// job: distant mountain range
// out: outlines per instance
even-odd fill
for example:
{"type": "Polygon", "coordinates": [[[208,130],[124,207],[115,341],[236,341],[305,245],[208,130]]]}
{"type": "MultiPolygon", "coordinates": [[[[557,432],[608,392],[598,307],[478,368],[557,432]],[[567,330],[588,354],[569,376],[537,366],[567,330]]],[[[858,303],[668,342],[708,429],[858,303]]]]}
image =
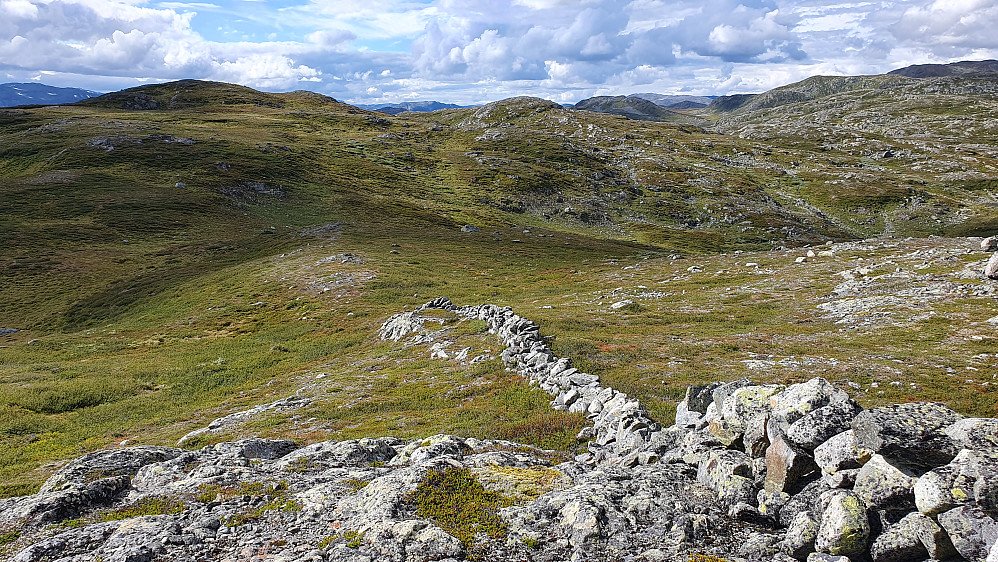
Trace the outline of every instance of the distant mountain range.
{"type": "Polygon", "coordinates": [[[962,61],[945,64],[929,64],[913,65],[893,70],[883,75],[859,76],[814,76],[799,82],[758,94],[738,94],[716,97],[705,110],[714,113],[726,113],[736,111],[751,111],[810,101],[827,95],[871,88],[884,88],[887,81],[908,78],[924,79],[954,77],[981,77],[989,80],[998,74],[998,60],[984,60],[980,61],[962,61]]]}
{"type": "Polygon", "coordinates": [[[671,95],[652,93],[636,93],[629,96],[648,100],[660,106],[676,110],[685,109],[697,109],[707,107],[716,96],[671,95]]]}
{"type": "Polygon", "coordinates": [[[891,71],[887,74],[900,75],[913,78],[921,78],[940,77],[973,74],[998,74],[998,60],[991,59],[979,61],[963,61],[947,64],[928,64],[914,65],[891,71]]]}
{"type": "Polygon", "coordinates": [[[10,107],[24,105],[50,105],[72,103],[101,95],[101,93],[77,88],[67,88],[50,86],[38,83],[6,83],[0,85],[0,107],[10,107]]]}
{"type": "Polygon", "coordinates": [[[356,106],[364,109],[371,110],[394,115],[407,111],[418,112],[429,112],[446,109],[466,108],[475,106],[464,106],[433,101],[418,101],[414,102],[401,102],[393,104],[359,104],[356,106]]]}
{"type": "MultiPolygon", "coordinates": [[[[690,100],[674,101],[671,107],[664,107],[645,98],[633,95],[631,96],[599,96],[583,100],[568,108],[623,116],[633,120],[664,122],[701,126],[705,124],[705,120],[701,117],[679,111],[683,109],[701,109],[707,106],[702,103],[690,100]]],[[[655,94],[642,94],[646,96],[657,96],[661,99],[672,97],[655,94]]]]}

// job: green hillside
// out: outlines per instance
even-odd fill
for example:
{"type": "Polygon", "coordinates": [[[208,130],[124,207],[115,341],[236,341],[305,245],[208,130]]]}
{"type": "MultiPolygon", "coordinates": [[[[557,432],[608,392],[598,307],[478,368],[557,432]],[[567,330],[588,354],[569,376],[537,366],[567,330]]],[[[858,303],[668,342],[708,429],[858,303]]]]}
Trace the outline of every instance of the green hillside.
{"type": "MultiPolygon", "coordinates": [[[[390,315],[444,294],[460,305],[487,302],[511,306],[540,324],[555,350],[648,404],[655,416],[666,418],[688,382],[750,375],[743,361],[757,353],[808,354],[820,339],[828,356],[857,359],[857,371],[842,374],[867,383],[881,365],[905,360],[904,379],[934,376],[941,362],[980,354],[990,341],[951,337],[989,307],[974,299],[939,303],[950,319],[923,319],[871,335],[842,331],[813,307],[841,281],[832,276],[861,257],[881,257],[857,248],[804,273],[784,248],[877,236],[971,235],[998,227],[994,196],[994,95],[975,82],[912,102],[909,78],[897,77],[898,88],[830,90],[837,104],[804,100],[725,115],[708,129],[566,109],[535,98],[516,98],[475,108],[388,117],[309,93],[268,94],[226,84],[185,81],[131,89],[72,105],[5,110],[0,121],[0,328],[19,330],[0,337],[0,444],[0,495],[27,494],[64,458],[119,442],[168,444],[217,417],[306,390],[314,404],[295,414],[277,413],[244,429],[246,433],[289,436],[301,441],[374,435],[414,438],[441,432],[510,439],[572,451],[583,418],[549,409],[547,395],[508,374],[497,357],[468,367],[429,359],[425,349],[379,341],[376,328],[390,315]],[[751,261],[784,277],[760,284],[751,261]],[[866,117],[881,110],[898,124],[866,117]],[[632,305],[606,308],[640,292],[632,305]]],[[[994,398],[970,388],[942,396],[963,411],[994,415],[994,398]]],[[[473,324],[447,324],[469,347],[484,350],[496,345],[473,324]]],[[[946,263],[939,275],[957,272],[980,255],[946,263]]],[[[807,367],[780,378],[807,377],[807,367]]],[[[900,399],[895,391],[869,400],[900,399]]]]}

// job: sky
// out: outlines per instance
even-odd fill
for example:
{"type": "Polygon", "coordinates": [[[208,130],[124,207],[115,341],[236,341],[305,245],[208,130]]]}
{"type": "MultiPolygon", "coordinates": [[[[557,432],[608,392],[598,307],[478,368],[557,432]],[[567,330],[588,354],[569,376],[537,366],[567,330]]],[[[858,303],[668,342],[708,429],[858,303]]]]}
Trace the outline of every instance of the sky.
{"type": "Polygon", "coordinates": [[[816,75],[877,74],[912,64],[998,58],[998,0],[795,1],[777,0],[275,0],[207,0],[195,2],[168,0],[0,0],[0,82],[35,82],[105,91],[186,78],[225,81],[268,91],[312,90],[352,103],[370,104],[430,100],[469,105],[526,94],[569,104],[594,95],[645,93],[708,95],[758,92],[816,75]]]}

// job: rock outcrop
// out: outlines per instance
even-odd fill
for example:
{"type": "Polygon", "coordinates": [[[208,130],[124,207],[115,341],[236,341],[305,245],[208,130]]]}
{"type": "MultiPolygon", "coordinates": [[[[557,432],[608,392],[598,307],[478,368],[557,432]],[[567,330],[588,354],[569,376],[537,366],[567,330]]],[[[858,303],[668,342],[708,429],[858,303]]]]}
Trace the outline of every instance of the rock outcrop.
{"type": "Polygon", "coordinates": [[[637,402],[553,354],[533,323],[508,309],[487,305],[460,307],[438,298],[419,309],[392,317],[381,329],[383,339],[420,341],[426,310],[440,307],[464,318],[482,320],[506,347],[502,354],[505,364],[550,394],[553,407],[586,414],[588,451],[571,459],[521,444],[439,435],[409,442],[388,437],[298,445],[290,441],[251,439],[217,444],[194,451],[162,447],[133,447],[86,454],[55,473],[36,495],[0,500],[0,529],[20,533],[9,553],[18,562],[105,560],[136,562],[159,560],[394,561],[456,560],[471,556],[487,560],[683,560],[696,553],[739,560],[896,562],[927,559],[995,562],[998,552],[998,419],[964,418],[940,404],[916,403],[864,410],[844,392],[822,378],[785,386],[738,381],[690,387],[677,409],[676,423],[663,429],[637,402]],[[458,472],[507,499],[501,506],[467,508],[494,517],[491,527],[461,534],[433,515],[421,515],[414,494],[432,475],[458,472]]]}

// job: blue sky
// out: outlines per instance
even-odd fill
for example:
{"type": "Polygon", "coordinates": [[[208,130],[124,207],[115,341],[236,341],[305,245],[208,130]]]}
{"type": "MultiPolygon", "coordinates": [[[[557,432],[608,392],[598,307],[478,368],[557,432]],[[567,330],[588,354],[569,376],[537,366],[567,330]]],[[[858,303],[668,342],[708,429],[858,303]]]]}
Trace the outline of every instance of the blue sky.
{"type": "Polygon", "coordinates": [[[191,78],[232,82],[270,91],[310,89],[353,103],[383,103],[429,99],[469,105],[517,95],[532,95],[571,103],[590,96],[648,92],[711,95],[760,91],[818,74],[873,74],[912,64],[998,57],[998,0],[807,1],[763,0],[402,0],[205,0],[197,2],[129,0],[0,0],[0,81],[30,81],[108,91],[145,83],[191,78]]]}

